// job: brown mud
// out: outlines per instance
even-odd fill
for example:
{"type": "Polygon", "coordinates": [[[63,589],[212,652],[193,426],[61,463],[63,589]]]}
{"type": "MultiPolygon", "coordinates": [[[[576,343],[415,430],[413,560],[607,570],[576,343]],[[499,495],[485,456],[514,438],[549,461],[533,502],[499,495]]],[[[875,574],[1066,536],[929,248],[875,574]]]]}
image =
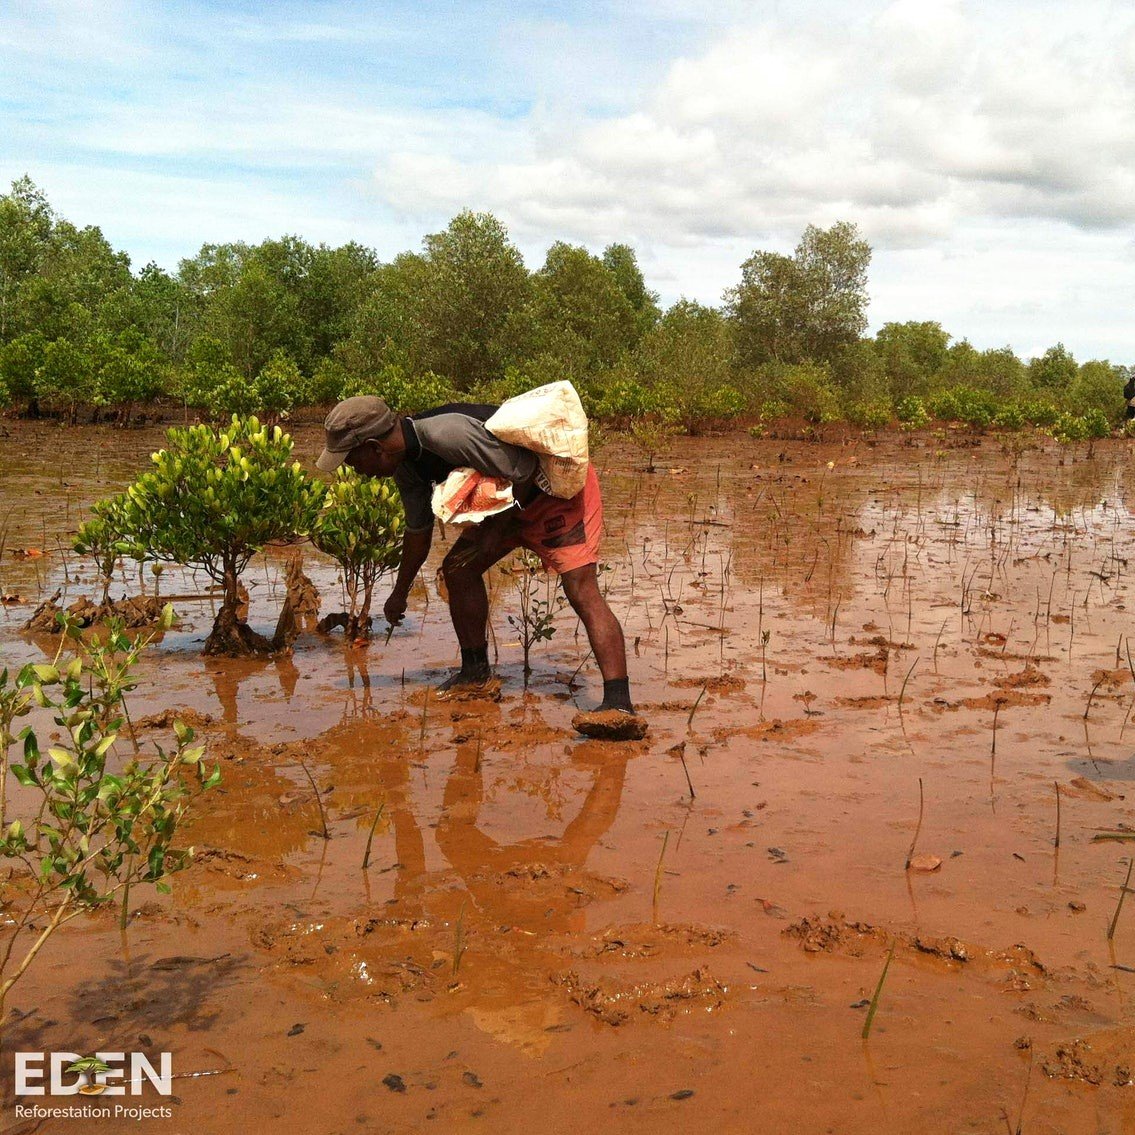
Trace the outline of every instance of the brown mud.
{"type": "MultiPolygon", "coordinates": [[[[554,638],[537,646],[526,693],[509,580],[493,572],[493,650],[502,680],[499,701],[438,702],[424,694],[458,659],[431,562],[402,627],[359,644],[313,634],[320,607],[299,576],[309,576],[326,611],[345,609],[335,567],[310,549],[268,549],[246,572],[249,625],[270,637],[293,582],[292,648],[265,660],[203,657],[218,598],[205,577],[166,569],[160,584],[181,619],[143,661],[130,712],[142,735],[164,744],[178,716],[198,730],[224,775],[183,831],[198,856],[167,897],[136,889],[124,937],[114,909],[75,921],[57,935],[12,994],[3,1036],[4,1128],[17,1132],[9,1076],[12,1049],[173,1052],[174,1073],[222,1072],[174,1081],[173,1121],[130,1122],[136,1131],[677,1131],[1004,1132],[1111,1132],[1135,1129],[1135,907],[1106,938],[1132,848],[1092,836],[1135,828],[1130,630],[1135,476],[1121,441],[1070,450],[952,434],[805,443],[738,436],[676,441],[661,474],[645,474],[616,442],[598,454],[608,526],[600,581],[626,630],[635,703],[651,724],[646,739],[618,744],[579,738],[570,719],[598,701],[600,680],[571,610],[558,611],[554,638]],[[896,947],[867,1043],[859,1033],[890,947],[896,947]]],[[[53,656],[59,637],[21,630],[36,605],[59,589],[61,606],[95,593],[99,582],[68,545],[88,503],[136,475],[162,434],[12,423],[0,459],[0,665],[53,656]],[[84,461],[59,470],[50,455],[72,451],[84,461]]],[[[130,564],[113,593],[153,596],[154,578],[130,564]]],[[[318,452],[317,431],[300,429],[297,452],[318,452]]]]}

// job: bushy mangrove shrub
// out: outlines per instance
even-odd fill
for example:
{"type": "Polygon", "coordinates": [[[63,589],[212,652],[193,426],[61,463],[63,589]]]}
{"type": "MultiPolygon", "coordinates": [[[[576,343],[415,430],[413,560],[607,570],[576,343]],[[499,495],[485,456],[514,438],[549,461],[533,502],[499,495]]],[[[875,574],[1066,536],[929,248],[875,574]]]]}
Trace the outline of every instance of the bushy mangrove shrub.
{"type": "Polygon", "coordinates": [[[270,642],[238,618],[240,577],[252,556],[270,542],[288,540],[309,532],[325,496],[325,485],[307,475],[299,461],[292,461],[293,439],[278,427],[266,427],[255,417],[244,419],[235,416],[224,430],[205,425],[169,430],[167,447],[152,455],[153,466],[116,499],[111,507],[129,555],[141,561],[158,560],[199,568],[223,588],[222,603],[204,648],[206,654],[238,654],[267,652],[282,644],[270,642]]]}

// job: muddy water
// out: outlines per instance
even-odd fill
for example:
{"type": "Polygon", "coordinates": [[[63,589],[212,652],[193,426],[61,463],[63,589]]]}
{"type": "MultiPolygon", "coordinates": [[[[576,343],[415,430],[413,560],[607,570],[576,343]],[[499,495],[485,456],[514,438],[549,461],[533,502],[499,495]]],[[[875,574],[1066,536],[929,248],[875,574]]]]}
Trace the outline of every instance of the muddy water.
{"type": "MultiPolygon", "coordinates": [[[[181,708],[207,737],[225,778],[185,829],[199,856],[167,899],[136,893],[125,940],[111,911],[67,926],[13,993],[6,1048],[172,1051],[175,1072],[225,1071],[175,1080],[174,1120],[149,1124],[154,1130],[403,1131],[1001,1131],[1022,1117],[1025,1132],[1118,1132],[1134,1127],[1135,910],[1123,911],[1113,941],[1105,937],[1125,873],[1126,845],[1091,838],[1133,823],[1133,683],[1127,655],[1135,484],[1120,442],[1070,452],[950,434],[806,444],[736,437],[679,442],[652,476],[616,445],[599,455],[609,528],[601,580],[627,632],[634,694],[653,726],[646,742],[610,746],[576,738],[570,716],[595,701],[599,679],[574,616],[563,609],[523,691],[513,576],[493,576],[493,645],[505,685],[500,703],[436,706],[422,695],[457,655],[431,562],[403,629],[363,650],[305,634],[287,659],[246,664],[200,658],[212,611],[205,580],[166,570],[159,583],[183,618],[144,663],[134,716],[181,708]],[[859,1033],[890,948],[895,949],[868,1042],[859,1033]],[[332,838],[326,840],[301,760],[318,782],[332,838]],[[369,870],[360,867],[378,809],[369,870]],[[1055,849],[1057,785],[1061,795],[1061,843],[1055,849]]],[[[19,632],[35,600],[61,587],[74,598],[92,589],[89,570],[65,550],[85,505],[138,470],[161,434],[14,426],[0,449],[1,592],[23,599],[0,612],[0,661],[37,659],[54,644],[19,632]]],[[[248,573],[253,624],[272,628],[289,550],[272,549],[248,573]]],[[[303,563],[333,611],[341,591],[332,565],[308,550],[303,563]]],[[[131,566],[114,593],[154,588],[154,577],[131,566]]],[[[315,431],[299,430],[300,451],[315,453],[315,431]]]]}

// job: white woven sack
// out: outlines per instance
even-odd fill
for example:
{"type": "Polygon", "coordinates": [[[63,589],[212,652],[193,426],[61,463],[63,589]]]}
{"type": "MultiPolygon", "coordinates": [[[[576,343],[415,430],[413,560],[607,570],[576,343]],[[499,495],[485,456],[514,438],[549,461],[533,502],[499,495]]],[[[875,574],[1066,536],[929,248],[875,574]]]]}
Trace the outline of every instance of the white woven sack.
{"type": "Polygon", "coordinates": [[[575,496],[585,486],[589,459],[587,418],[576,390],[568,380],[550,383],[507,400],[485,424],[487,429],[503,441],[534,451],[539,455],[541,470],[551,495],[565,499],[575,496]]]}
{"type": "Polygon", "coordinates": [[[443,522],[459,524],[478,523],[513,506],[514,500],[511,486],[504,482],[481,495],[482,508],[475,510],[470,508],[467,495],[469,478],[474,478],[481,482],[493,483],[496,479],[480,474],[468,466],[453,469],[445,481],[435,486],[431,499],[432,512],[443,522]]]}

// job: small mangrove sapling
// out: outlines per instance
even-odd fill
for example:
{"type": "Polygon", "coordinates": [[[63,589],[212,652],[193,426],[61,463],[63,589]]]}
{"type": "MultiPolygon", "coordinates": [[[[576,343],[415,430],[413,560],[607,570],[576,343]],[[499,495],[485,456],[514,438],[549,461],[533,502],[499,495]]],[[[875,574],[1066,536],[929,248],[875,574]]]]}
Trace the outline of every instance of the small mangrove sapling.
{"type": "Polygon", "coordinates": [[[325,632],[337,626],[343,626],[349,640],[369,636],[371,619],[370,611],[375,585],[384,573],[398,567],[404,522],[400,497],[387,479],[363,477],[342,466],[327,489],[323,508],[311,530],[312,543],[321,551],[337,560],[343,571],[348,611],[326,615],[319,623],[319,629],[325,632]]]}
{"type": "Polygon", "coordinates": [[[563,604],[562,597],[552,601],[539,596],[543,585],[540,575],[542,565],[539,557],[530,551],[525,550],[520,553],[520,567],[501,569],[513,573],[520,602],[519,616],[507,615],[508,623],[518,632],[523,653],[523,680],[526,689],[531,675],[530,656],[532,648],[537,642],[549,640],[555,634],[554,618],[556,613],[563,604]]]}
{"type": "MultiPolygon", "coordinates": [[[[205,771],[205,746],[194,746],[194,731],[176,721],[174,746],[167,751],[156,745],[148,760],[137,753],[121,761],[115,747],[128,723],[124,697],[135,685],[131,671],[153,636],[128,638],[117,624],[103,642],[82,640],[74,622],[64,629],[79,651],[69,662],[62,662],[63,637],[54,662],[0,671],[0,720],[6,723],[2,736],[4,767],[23,788],[14,808],[5,800],[5,823],[0,836],[0,858],[10,870],[3,891],[8,916],[0,944],[0,1021],[7,996],[57,929],[82,913],[107,905],[122,891],[124,904],[131,885],[150,883],[168,893],[167,877],[188,865],[193,850],[172,847],[179,823],[195,796],[219,782],[220,770],[205,771]],[[59,734],[55,744],[40,750],[40,726],[30,724],[14,735],[11,728],[14,719],[38,712],[49,713],[59,734]],[[11,761],[14,751],[23,763],[11,761]]],[[[167,608],[159,629],[168,629],[173,619],[172,608],[167,608]]]]}

